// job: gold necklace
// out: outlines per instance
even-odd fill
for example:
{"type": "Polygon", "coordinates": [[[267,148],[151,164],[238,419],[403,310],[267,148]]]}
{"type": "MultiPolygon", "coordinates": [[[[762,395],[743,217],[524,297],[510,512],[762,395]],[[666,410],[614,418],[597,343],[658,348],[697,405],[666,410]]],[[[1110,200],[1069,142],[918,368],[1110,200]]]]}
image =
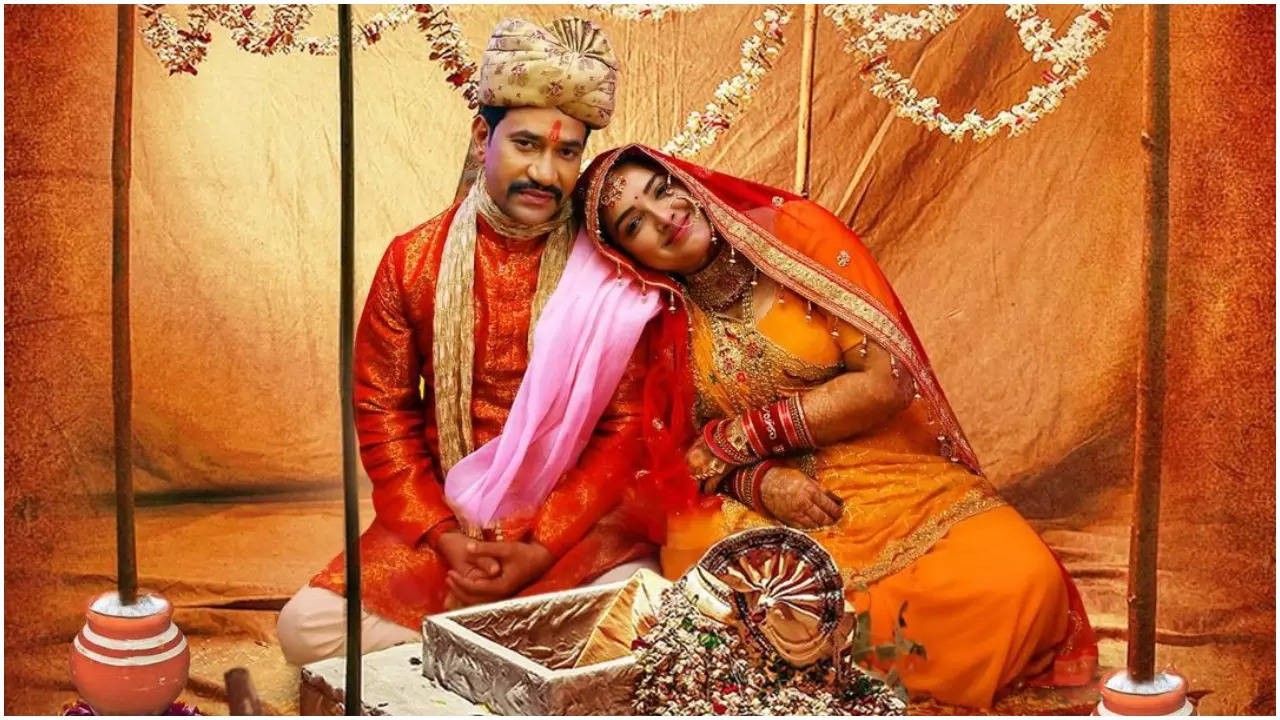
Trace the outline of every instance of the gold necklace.
{"type": "Polygon", "coordinates": [[[751,287],[755,269],[747,262],[738,263],[732,250],[721,250],[706,267],[686,277],[685,282],[688,296],[701,307],[712,312],[723,312],[747,294],[751,287]]]}

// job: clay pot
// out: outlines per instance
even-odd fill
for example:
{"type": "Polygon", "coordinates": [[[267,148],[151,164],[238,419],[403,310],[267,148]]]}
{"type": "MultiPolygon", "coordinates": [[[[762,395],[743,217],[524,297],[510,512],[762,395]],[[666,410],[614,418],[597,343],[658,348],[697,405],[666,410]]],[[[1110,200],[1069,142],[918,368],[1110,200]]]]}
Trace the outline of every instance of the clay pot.
{"type": "Polygon", "coordinates": [[[1194,709],[1187,697],[1186,679],[1171,673],[1158,673],[1154,681],[1137,685],[1127,680],[1127,671],[1117,670],[1105,675],[1100,684],[1101,701],[1095,710],[1093,715],[1164,716],[1189,715],[1194,714],[1194,709]]]}
{"type": "Polygon", "coordinates": [[[133,605],[122,605],[115,591],[96,597],[86,611],[86,623],[73,641],[70,656],[71,679],[79,694],[99,715],[153,715],[165,712],[184,689],[188,679],[190,654],[185,637],[172,621],[173,608],[169,602],[156,595],[141,595],[133,605]]]}

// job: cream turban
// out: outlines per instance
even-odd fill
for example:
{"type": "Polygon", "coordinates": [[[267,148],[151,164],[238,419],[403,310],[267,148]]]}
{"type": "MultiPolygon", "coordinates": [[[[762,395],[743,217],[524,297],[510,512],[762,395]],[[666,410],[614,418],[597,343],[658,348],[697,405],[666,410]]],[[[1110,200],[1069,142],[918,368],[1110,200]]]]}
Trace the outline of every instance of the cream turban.
{"type": "Polygon", "coordinates": [[[486,105],[509,107],[554,107],[596,129],[606,126],[612,117],[616,90],[618,62],[606,37],[594,23],[578,17],[566,17],[554,21],[545,29],[525,20],[508,18],[497,25],[489,41],[481,64],[479,80],[480,101],[486,105]]]}

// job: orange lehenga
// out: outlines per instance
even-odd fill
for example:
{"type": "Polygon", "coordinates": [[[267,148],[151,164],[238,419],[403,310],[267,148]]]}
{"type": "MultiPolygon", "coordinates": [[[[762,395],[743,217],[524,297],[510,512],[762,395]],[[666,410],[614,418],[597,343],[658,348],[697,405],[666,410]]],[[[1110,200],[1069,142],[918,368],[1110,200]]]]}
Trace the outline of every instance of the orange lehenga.
{"type": "MultiPolygon", "coordinates": [[[[917,394],[906,410],[875,431],[786,460],[844,499],[845,512],[836,525],[808,532],[832,554],[845,577],[850,600],[861,609],[871,609],[873,642],[890,642],[901,611],[907,637],[925,646],[927,659],[915,658],[899,670],[910,692],[973,708],[990,706],[999,690],[1021,681],[1047,685],[1076,685],[1091,682],[1096,666],[1096,644],[1077,591],[1055,556],[1029,525],[986,481],[893,291],[854,233],[821,206],[784,192],[708,171],[636,145],[602,155],[585,174],[587,227],[597,227],[595,199],[607,170],[623,153],[645,153],[689,188],[729,245],[779,286],[765,315],[708,313],[692,302],[674,303],[680,287],[658,273],[635,267],[594,232],[601,251],[648,282],[674,294],[667,324],[685,323],[686,349],[668,349],[666,360],[691,377],[693,428],[715,417],[733,416],[823,383],[843,372],[843,354],[866,339],[885,348],[912,378],[917,394]]],[[[736,531],[777,523],[732,499],[668,505],[661,553],[664,574],[673,579],[693,564],[712,543],[736,531]]],[[[648,441],[680,422],[680,407],[660,418],[646,398],[648,441]]]]}

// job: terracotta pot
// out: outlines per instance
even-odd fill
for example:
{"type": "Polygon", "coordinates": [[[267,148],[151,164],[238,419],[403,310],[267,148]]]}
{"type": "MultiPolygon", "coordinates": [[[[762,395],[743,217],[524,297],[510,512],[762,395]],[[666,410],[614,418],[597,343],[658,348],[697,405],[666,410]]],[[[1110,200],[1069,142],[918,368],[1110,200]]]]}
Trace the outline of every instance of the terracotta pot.
{"type": "Polygon", "coordinates": [[[1126,670],[1117,670],[1105,675],[1100,684],[1101,701],[1093,714],[1098,715],[1157,716],[1187,715],[1193,713],[1193,708],[1187,698],[1187,688],[1185,678],[1169,673],[1159,673],[1154,681],[1143,684],[1139,687],[1128,687],[1126,670]]]}
{"type": "Polygon", "coordinates": [[[172,621],[173,608],[169,602],[156,595],[141,595],[133,605],[122,606],[115,591],[96,597],[86,611],[86,623],[73,641],[70,656],[70,669],[72,681],[82,699],[98,713],[106,715],[154,715],[166,711],[184,689],[188,679],[190,654],[185,637],[172,621]]]}

